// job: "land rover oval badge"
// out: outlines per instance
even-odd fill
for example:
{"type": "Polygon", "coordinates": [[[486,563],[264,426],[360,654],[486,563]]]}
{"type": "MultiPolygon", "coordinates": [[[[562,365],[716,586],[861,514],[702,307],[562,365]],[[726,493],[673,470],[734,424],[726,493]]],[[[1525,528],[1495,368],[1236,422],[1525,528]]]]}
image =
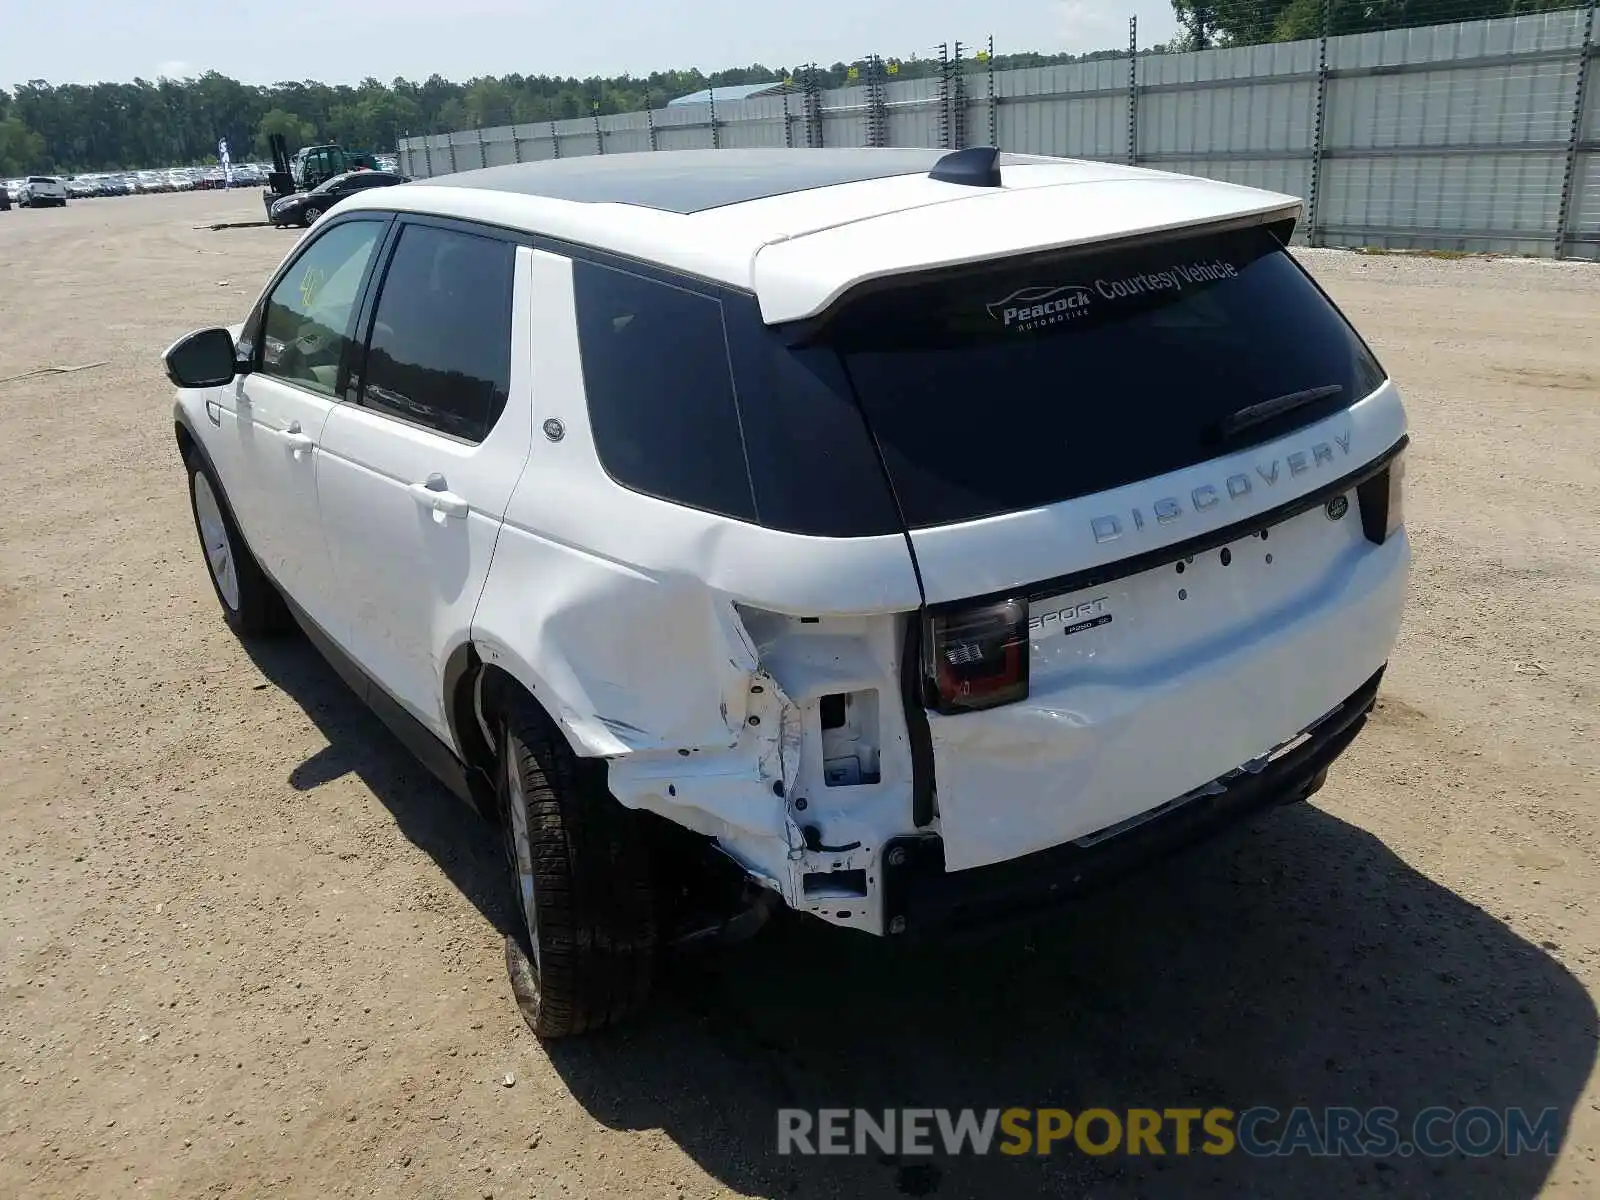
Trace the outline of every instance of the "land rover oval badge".
{"type": "Polygon", "coordinates": [[[1348,500],[1346,496],[1341,494],[1330,499],[1326,505],[1326,512],[1329,520],[1338,520],[1344,517],[1348,510],[1348,500]]]}
{"type": "Polygon", "coordinates": [[[564,426],[562,422],[554,417],[544,420],[542,428],[545,435],[551,442],[559,442],[564,436],[564,426]]]}

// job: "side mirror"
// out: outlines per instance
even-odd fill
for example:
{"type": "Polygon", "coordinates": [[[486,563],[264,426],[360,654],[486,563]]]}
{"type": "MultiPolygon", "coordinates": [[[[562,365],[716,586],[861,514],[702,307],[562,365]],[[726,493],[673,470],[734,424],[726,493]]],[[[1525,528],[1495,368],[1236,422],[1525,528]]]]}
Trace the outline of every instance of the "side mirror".
{"type": "Polygon", "coordinates": [[[221,386],[231,381],[237,373],[235,348],[232,336],[225,328],[208,328],[189,334],[172,345],[163,356],[168,377],[179,387],[198,388],[221,386]]]}

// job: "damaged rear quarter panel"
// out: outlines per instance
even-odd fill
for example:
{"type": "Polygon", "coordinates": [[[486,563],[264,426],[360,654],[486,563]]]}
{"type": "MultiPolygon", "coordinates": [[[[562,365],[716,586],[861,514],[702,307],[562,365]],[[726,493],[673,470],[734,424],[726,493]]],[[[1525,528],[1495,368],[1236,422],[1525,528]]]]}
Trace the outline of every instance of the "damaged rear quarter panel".
{"type": "MultiPolygon", "coordinates": [[[[724,849],[794,902],[804,853],[792,807],[806,761],[807,721],[817,720],[809,690],[827,675],[779,650],[775,664],[766,664],[738,608],[792,616],[854,621],[835,650],[863,661],[830,668],[836,676],[894,681],[893,646],[899,615],[919,608],[920,592],[903,537],[823,538],[778,532],[629,491],[604,473],[590,435],[573,309],[570,261],[542,251],[534,251],[534,430],[555,418],[565,430],[557,441],[536,434],[530,460],[510,503],[472,631],[479,654],[517,679],[539,700],[580,755],[608,758],[612,790],[624,804],[655,811],[718,840],[724,849]],[[784,687],[791,674],[802,682],[798,701],[784,687]],[[886,647],[892,661],[867,662],[886,647]]],[[[890,691],[881,707],[900,718],[897,693],[890,691]]]]}

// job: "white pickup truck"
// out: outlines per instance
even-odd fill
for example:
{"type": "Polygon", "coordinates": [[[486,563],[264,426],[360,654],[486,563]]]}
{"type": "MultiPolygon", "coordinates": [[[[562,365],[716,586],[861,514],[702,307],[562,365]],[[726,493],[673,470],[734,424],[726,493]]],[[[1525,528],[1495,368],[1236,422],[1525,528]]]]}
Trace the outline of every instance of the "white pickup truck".
{"type": "Polygon", "coordinates": [[[68,201],[68,187],[59,177],[36,175],[27,178],[22,185],[18,199],[19,207],[34,208],[53,206],[66,206],[68,201]]]}

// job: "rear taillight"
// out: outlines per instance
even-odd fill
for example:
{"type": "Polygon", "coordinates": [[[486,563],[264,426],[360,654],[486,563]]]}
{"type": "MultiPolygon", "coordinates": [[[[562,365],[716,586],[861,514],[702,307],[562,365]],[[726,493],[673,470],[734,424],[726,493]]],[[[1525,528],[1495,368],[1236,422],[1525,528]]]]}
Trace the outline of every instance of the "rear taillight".
{"type": "Polygon", "coordinates": [[[1009,599],[927,616],[924,663],[928,707],[940,713],[951,714],[1013,702],[1027,696],[1029,656],[1027,602],[1021,599],[1009,599]]]}
{"type": "Polygon", "coordinates": [[[1395,457],[1384,470],[1358,486],[1357,493],[1364,533],[1371,542],[1381,544],[1400,529],[1404,523],[1403,500],[1405,465],[1405,456],[1403,452],[1395,457]]]}

